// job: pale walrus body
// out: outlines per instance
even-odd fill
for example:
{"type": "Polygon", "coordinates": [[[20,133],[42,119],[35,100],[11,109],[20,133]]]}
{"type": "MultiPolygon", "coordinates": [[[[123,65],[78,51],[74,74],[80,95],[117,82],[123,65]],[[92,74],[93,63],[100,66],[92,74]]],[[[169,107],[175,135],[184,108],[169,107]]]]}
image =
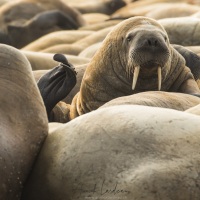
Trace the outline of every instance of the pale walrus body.
{"type": "Polygon", "coordinates": [[[0,200],[19,200],[25,182],[32,168],[33,164],[46,136],[48,133],[48,123],[43,102],[33,77],[30,64],[24,55],[14,48],[6,45],[0,44],[0,69],[1,73],[0,78],[0,101],[1,103],[0,110],[0,164],[1,168],[0,173],[1,180],[0,189],[0,200]]]}
{"type": "Polygon", "coordinates": [[[102,106],[100,108],[108,107],[118,105],[142,105],[155,107],[159,107],[172,109],[182,111],[184,111],[199,104],[200,104],[200,98],[192,95],[181,93],[168,92],[158,91],[149,91],[147,92],[143,92],[132,95],[120,97],[112,100],[106,103],[102,106]]]}
{"type": "Polygon", "coordinates": [[[70,118],[72,119],[78,116],[96,109],[105,103],[117,97],[130,95],[135,93],[153,90],[158,90],[174,92],[191,93],[200,93],[199,89],[189,68],[185,66],[185,59],[171,46],[166,32],[162,26],[159,23],[152,19],[144,17],[135,17],[126,20],[117,25],[107,36],[102,45],[96,53],[87,67],[84,75],[79,93],[73,99],[70,111],[70,118]]]}
{"type": "MultiPolygon", "coordinates": [[[[22,51],[28,59],[31,64],[32,69],[34,70],[38,70],[51,69],[57,65],[57,61],[56,63],[53,59],[54,54],[50,53],[37,52],[27,51],[22,51]]],[[[71,55],[65,55],[70,62],[74,65],[79,65],[88,63],[91,60],[83,57],[71,55]]]]}
{"type": "Polygon", "coordinates": [[[65,30],[63,31],[56,31],[45,35],[34,41],[23,48],[23,50],[34,51],[40,51],[54,45],[63,44],[71,44],[77,41],[77,40],[82,39],[87,36],[94,32],[92,31],[88,31],[82,30],[76,31],[78,30],[65,30]]]}
{"type": "Polygon", "coordinates": [[[200,182],[199,175],[200,171],[199,167],[200,163],[199,155],[200,141],[200,117],[195,115],[178,111],[168,109],[128,105],[123,105],[100,109],[79,117],[64,125],[53,124],[52,130],[48,136],[24,190],[22,200],[72,200],[95,199],[101,200],[105,199],[148,200],[199,200],[200,193],[199,186],[200,182]]]}
{"type": "Polygon", "coordinates": [[[166,32],[167,31],[170,42],[174,44],[177,44],[185,46],[189,46],[200,45],[200,39],[199,41],[200,33],[200,19],[195,17],[174,17],[176,18],[171,18],[161,19],[157,21],[165,28],[166,32]]]}
{"type": "Polygon", "coordinates": [[[156,9],[153,9],[144,16],[156,19],[170,18],[177,17],[183,17],[191,15],[199,11],[200,11],[200,7],[196,5],[192,5],[187,3],[179,3],[181,2],[175,3],[174,2],[172,3],[156,9]]]}

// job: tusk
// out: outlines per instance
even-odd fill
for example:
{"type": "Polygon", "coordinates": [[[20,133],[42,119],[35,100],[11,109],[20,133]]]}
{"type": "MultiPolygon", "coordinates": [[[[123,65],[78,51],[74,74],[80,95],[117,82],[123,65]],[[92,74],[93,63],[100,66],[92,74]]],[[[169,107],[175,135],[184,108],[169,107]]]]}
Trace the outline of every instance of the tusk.
{"type": "Polygon", "coordinates": [[[140,66],[136,66],[138,67],[135,67],[134,71],[133,80],[132,86],[132,90],[134,90],[136,85],[139,73],[140,69],[140,66]]]}
{"type": "Polygon", "coordinates": [[[158,90],[160,91],[161,90],[162,76],[161,71],[161,67],[158,67],[158,90]]]}

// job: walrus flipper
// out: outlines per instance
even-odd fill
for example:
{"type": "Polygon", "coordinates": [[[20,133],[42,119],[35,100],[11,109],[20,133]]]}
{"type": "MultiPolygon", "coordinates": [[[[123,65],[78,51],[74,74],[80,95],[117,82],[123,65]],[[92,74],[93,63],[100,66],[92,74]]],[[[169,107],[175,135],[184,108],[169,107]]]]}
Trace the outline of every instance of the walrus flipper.
{"type": "Polygon", "coordinates": [[[54,60],[61,62],[58,66],[55,67],[39,79],[37,84],[44,102],[46,109],[49,121],[51,121],[51,117],[52,113],[51,112],[57,103],[66,97],[74,87],[76,84],[76,74],[77,74],[73,65],[68,62],[64,55],[59,54],[55,54],[54,56],[54,60]]]}
{"type": "Polygon", "coordinates": [[[200,57],[198,55],[187,48],[183,46],[179,45],[173,45],[173,46],[184,58],[186,62],[186,66],[189,67],[193,75],[195,80],[200,80],[200,57]]]}

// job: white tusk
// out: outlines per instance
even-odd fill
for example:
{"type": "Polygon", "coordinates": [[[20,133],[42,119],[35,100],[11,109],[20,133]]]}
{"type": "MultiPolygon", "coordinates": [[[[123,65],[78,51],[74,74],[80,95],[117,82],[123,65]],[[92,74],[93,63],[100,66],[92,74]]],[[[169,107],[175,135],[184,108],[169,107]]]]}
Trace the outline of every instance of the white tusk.
{"type": "Polygon", "coordinates": [[[140,66],[136,66],[138,67],[135,67],[134,71],[133,80],[132,86],[132,90],[134,90],[136,85],[139,73],[140,69],[140,66]]]}
{"type": "Polygon", "coordinates": [[[161,90],[162,76],[161,71],[161,67],[158,67],[158,90],[160,91],[161,90]]]}

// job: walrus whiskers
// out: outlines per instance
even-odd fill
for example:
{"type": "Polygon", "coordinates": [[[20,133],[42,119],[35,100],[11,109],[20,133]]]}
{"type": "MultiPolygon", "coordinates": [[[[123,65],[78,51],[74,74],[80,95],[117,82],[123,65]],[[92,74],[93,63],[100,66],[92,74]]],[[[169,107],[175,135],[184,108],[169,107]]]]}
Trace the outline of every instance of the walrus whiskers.
{"type": "Polygon", "coordinates": [[[161,90],[162,76],[161,71],[161,67],[158,67],[158,90],[160,91],[161,90]]]}
{"type": "Polygon", "coordinates": [[[126,66],[126,72],[127,78],[131,78],[131,73],[133,73],[133,67],[134,65],[133,60],[134,59],[130,58],[127,65],[126,66]]]}
{"type": "Polygon", "coordinates": [[[136,66],[134,70],[133,81],[132,86],[132,90],[134,90],[136,85],[139,73],[140,69],[140,66],[136,66]]]}

